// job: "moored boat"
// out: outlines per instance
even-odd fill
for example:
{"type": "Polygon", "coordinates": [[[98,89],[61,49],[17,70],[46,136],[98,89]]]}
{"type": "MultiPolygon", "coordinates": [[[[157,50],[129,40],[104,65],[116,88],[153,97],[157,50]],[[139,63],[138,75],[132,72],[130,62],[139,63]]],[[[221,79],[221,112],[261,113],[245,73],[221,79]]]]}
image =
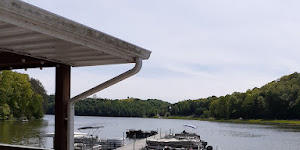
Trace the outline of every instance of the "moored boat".
{"type": "Polygon", "coordinates": [[[149,137],[157,134],[157,131],[145,131],[132,129],[128,129],[130,130],[126,131],[126,137],[132,139],[130,138],[135,139],[140,139],[149,137]]]}
{"type": "MultiPolygon", "coordinates": [[[[207,146],[207,142],[204,141],[200,139],[200,135],[193,133],[187,132],[184,130],[183,132],[175,134],[171,134],[167,135],[163,138],[159,139],[150,139],[146,141],[146,148],[145,146],[144,150],[190,150],[211,150],[213,149],[212,146],[207,146]]],[[[197,127],[190,125],[185,125],[183,126],[189,127],[194,129],[197,127]]]]}
{"type": "MultiPolygon", "coordinates": [[[[124,139],[122,138],[116,138],[104,139],[100,139],[100,137],[98,137],[98,133],[105,127],[103,126],[89,126],[85,127],[82,127],[77,129],[81,132],[74,132],[74,149],[77,150],[112,150],[122,146],[124,146],[124,139]]],[[[39,136],[39,146],[41,147],[45,145],[42,142],[41,138],[46,137],[50,137],[54,138],[55,134],[53,133],[47,133],[39,136]]]]}

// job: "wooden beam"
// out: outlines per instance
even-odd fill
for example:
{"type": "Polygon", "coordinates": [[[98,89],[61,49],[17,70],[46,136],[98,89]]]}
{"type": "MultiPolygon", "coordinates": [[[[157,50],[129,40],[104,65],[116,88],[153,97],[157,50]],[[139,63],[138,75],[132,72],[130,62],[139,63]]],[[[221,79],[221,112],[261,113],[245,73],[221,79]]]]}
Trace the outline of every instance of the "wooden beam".
{"type": "Polygon", "coordinates": [[[55,150],[67,150],[67,108],[68,102],[70,99],[70,81],[71,67],[66,65],[61,65],[58,67],[56,67],[56,83],[55,104],[55,131],[54,146],[55,150]]]}
{"type": "Polygon", "coordinates": [[[19,69],[29,68],[48,67],[53,67],[59,64],[55,63],[46,60],[34,58],[29,56],[26,56],[18,54],[7,52],[2,52],[0,47],[0,70],[4,70],[19,69]]]}

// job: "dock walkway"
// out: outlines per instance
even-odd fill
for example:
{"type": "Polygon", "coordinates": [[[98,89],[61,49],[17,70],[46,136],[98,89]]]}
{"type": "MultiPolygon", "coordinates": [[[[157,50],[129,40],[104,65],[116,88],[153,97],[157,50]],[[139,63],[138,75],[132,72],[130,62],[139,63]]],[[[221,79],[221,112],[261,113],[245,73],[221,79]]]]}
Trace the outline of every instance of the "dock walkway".
{"type": "Polygon", "coordinates": [[[144,147],[146,146],[146,140],[149,139],[160,139],[160,137],[162,138],[166,135],[162,133],[160,134],[162,135],[159,134],[151,136],[146,139],[143,139],[137,140],[133,143],[117,148],[116,150],[139,150],[144,147]]]}

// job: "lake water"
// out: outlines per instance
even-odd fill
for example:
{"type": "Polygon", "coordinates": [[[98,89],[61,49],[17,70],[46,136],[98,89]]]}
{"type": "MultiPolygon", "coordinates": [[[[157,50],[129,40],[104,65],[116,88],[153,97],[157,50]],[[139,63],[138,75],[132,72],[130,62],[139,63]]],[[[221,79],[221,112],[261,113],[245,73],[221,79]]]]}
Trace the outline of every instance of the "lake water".
{"type": "MultiPolygon", "coordinates": [[[[300,128],[295,126],[264,125],[242,124],[225,123],[204,121],[188,120],[162,119],[140,118],[101,117],[97,117],[75,116],[75,129],[85,126],[105,126],[99,134],[99,137],[104,138],[123,137],[123,133],[128,129],[156,130],[160,131],[160,129],[163,133],[171,131],[177,133],[186,129],[182,124],[190,124],[194,125],[198,128],[192,131],[200,135],[202,139],[208,142],[208,145],[212,145],[215,150],[218,145],[223,150],[284,150],[300,150],[300,128]]],[[[0,143],[4,143],[22,145],[28,145],[38,147],[39,145],[38,135],[42,133],[54,132],[54,115],[46,115],[43,120],[36,120],[27,122],[15,121],[0,121],[0,143]]],[[[52,138],[46,138],[42,140],[45,147],[50,148],[52,147],[52,138]]]]}

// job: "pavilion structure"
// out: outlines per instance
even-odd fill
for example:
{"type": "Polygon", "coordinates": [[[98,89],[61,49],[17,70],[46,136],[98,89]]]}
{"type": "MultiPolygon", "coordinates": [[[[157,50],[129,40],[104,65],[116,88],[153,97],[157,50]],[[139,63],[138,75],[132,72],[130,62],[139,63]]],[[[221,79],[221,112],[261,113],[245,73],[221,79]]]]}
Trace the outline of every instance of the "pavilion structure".
{"type": "MultiPolygon", "coordinates": [[[[147,50],[96,30],[70,20],[34,6],[19,0],[0,0],[0,70],[7,70],[50,67],[56,67],[55,111],[55,138],[54,149],[60,150],[73,149],[73,127],[74,107],[75,102],[125,79],[137,73],[140,69],[142,65],[142,60],[147,60],[150,56],[151,52],[147,50]],[[135,63],[134,68],[116,77],[72,98],[70,96],[70,85],[71,67],[79,67],[103,65],[116,64],[124,64],[126,63],[135,63]]],[[[0,149],[29,149],[31,148],[13,147],[0,145],[0,149]]]]}

